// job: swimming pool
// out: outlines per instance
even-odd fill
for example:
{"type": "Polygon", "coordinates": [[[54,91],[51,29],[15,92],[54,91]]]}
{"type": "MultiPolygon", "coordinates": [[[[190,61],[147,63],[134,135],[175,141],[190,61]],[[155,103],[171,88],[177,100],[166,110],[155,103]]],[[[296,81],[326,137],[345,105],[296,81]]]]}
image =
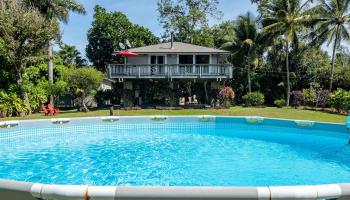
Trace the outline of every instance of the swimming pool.
{"type": "Polygon", "coordinates": [[[210,116],[172,117],[157,116],[153,117],[126,117],[42,120],[6,123],[0,131],[0,179],[46,184],[105,186],[157,186],[226,187],[243,186],[256,187],[312,185],[346,183],[350,182],[350,157],[349,132],[346,125],[301,121],[269,119],[258,117],[220,117],[210,116]]]}

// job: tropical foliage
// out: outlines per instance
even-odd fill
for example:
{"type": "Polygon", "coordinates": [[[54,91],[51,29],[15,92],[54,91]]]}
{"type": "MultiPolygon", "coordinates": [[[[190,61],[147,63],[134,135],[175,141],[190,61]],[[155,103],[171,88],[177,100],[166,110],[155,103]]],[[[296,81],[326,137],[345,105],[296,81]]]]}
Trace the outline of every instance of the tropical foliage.
{"type": "MultiPolygon", "coordinates": [[[[34,9],[38,10],[45,19],[46,24],[50,24],[56,21],[60,21],[64,23],[68,23],[69,16],[70,12],[74,12],[82,14],[85,14],[85,9],[82,4],[79,3],[75,0],[39,0],[41,1],[35,0],[23,0],[23,3],[30,9],[34,9]]],[[[47,42],[48,62],[48,78],[50,83],[52,84],[54,80],[53,73],[54,63],[52,44],[51,40],[56,38],[52,38],[47,42]]],[[[53,105],[53,99],[51,95],[50,102],[53,105]]]]}
{"type": "Polygon", "coordinates": [[[91,95],[94,96],[101,83],[102,83],[103,75],[101,72],[91,67],[85,67],[81,68],[73,68],[69,69],[68,82],[69,80],[71,90],[73,93],[78,102],[79,108],[79,110],[86,112],[90,110],[88,108],[86,105],[86,98],[91,95]]]}
{"type": "Polygon", "coordinates": [[[127,16],[120,12],[107,12],[106,9],[100,6],[96,6],[94,10],[94,20],[92,26],[89,30],[87,34],[88,40],[88,44],[86,48],[86,52],[87,56],[96,68],[102,71],[106,71],[107,64],[119,59],[111,54],[115,51],[121,50],[119,44],[120,43],[125,43],[128,39],[133,47],[138,47],[157,43],[158,39],[154,36],[152,32],[146,28],[138,25],[132,24],[127,17],[127,16]]]}
{"type": "Polygon", "coordinates": [[[171,33],[174,33],[177,40],[193,44],[208,46],[212,46],[214,39],[210,33],[210,29],[208,23],[209,17],[213,17],[219,20],[222,16],[222,12],[218,10],[217,6],[219,2],[218,0],[194,0],[190,1],[176,0],[160,0],[158,3],[158,8],[159,16],[158,20],[163,27],[165,31],[163,38],[165,39],[169,39],[171,33]]]}
{"type": "Polygon", "coordinates": [[[323,0],[319,2],[319,5],[312,9],[319,15],[312,21],[315,25],[315,29],[312,33],[312,37],[315,43],[319,45],[326,43],[329,45],[333,42],[332,57],[332,66],[331,66],[329,90],[332,91],[334,78],[334,73],[336,61],[336,52],[339,48],[342,41],[350,42],[350,34],[348,29],[348,25],[350,22],[350,0],[323,0]]]}

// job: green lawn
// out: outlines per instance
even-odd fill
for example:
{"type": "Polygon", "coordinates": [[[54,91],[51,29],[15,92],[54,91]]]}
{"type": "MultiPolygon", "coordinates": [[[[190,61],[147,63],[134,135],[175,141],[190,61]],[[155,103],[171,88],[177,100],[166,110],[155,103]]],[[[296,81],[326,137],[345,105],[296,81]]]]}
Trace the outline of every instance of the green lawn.
{"type": "MultiPolygon", "coordinates": [[[[347,116],[316,111],[290,108],[277,108],[273,107],[255,108],[246,108],[237,106],[230,109],[222,109],[218,110],[214,109],[196,109],[174,110],[159,110],[153,109],[131,110],[130,111],[120,110],[119,113],[116,109],[114,112],[115,115],[126,116],[134,116],[157,115],[210,115],[233,116],[258,116],[274,118],[296,119],[299,120],[308,120],[325,122],[342,123],[346,122],[347,116]]],[[[81,117],[104,116],[109,115],[109,110],[105,109],[106,110],[99,110],[88,112],[89,113],[77,112],[76,110],[64,111],[60,114],[54,117],[66,118],[81,117]]],[[[37,113],[30,116],[24,117],[4,118],[0,119],[0,120],[27,119],[39,119],[52,118],[52,116],[45,116],[41,113],[37,113]]]]}

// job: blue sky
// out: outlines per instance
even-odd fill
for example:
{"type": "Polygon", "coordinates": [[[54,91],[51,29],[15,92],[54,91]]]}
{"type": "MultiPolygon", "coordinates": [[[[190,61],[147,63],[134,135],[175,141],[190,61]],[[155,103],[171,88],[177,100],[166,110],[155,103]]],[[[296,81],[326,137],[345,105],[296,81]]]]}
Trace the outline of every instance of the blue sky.
{"type": "MultiPolygon", "coordinates": [[[[156,36],[160,36],[163,31],[157,20],[158,14],[156,10],[158,0],[77,0],[84,4],[87,14],[85,15],[70,14],[70,19],[68,24],[62,24],[61,29],[63,42],[71,45],[75,45],[82,54],[85,55],[85,48],[87,44],[86,34],[91,25],[93,18],[93,9],[95,5],[100,5],[104,7],[109,11],[120,11],[127,15],[131,22],[138,24],[150,29],[156,36]]],[[[246,13],[248,11],[256,13],[256,6],[251,4],[249,0],[219,0],[219,8],[224,14],[222,21],[236,18],[238,15],[246,13]]],[[[209,24],[211,25],[221,22],[211,19],[209,24]]]]}

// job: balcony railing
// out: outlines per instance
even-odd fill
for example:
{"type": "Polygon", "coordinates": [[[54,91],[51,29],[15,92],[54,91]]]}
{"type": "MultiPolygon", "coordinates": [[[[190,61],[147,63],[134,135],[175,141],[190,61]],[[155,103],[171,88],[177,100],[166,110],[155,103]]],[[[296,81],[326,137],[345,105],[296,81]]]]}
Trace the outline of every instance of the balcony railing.
{"type": "Polygon", "coordinates": [[[187,65],[178,64],[174,65],[170,64],[164,65],[152,65],[148,64],[142,65],[138,65],[126,64],[128,65],[120,64],[110,64],[108,68],[109,76],[111,78],[133,79],[142,78],[200,78],[207,79],[224,78],[222,79],[232,78],[232,65],[224,64],[217,64],[201,65],[197,64],[187,65]]]}

